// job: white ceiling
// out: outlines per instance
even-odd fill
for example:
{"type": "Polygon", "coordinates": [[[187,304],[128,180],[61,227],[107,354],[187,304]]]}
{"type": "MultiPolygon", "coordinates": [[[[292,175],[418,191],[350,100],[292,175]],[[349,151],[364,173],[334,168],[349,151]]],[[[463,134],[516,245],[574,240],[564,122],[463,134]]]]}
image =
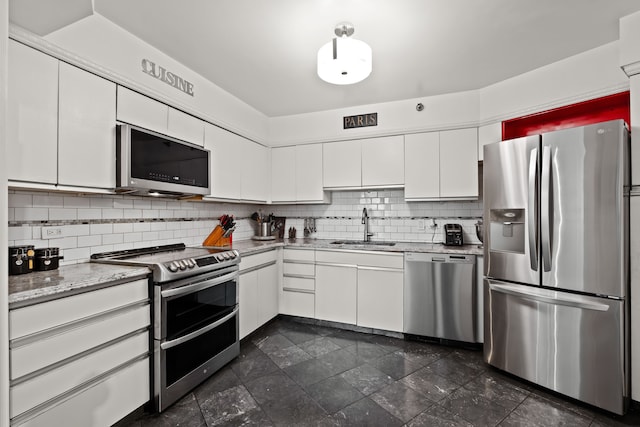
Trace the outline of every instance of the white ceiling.
{"type": "Polygon", "coordinates": [[[618,39],[618,19],[640,9],[640,1],[635,0],[261,0],[40,0],[10,0],[10,16],[12,21],[36,33],[43,35],[86,15],[86,7],[92,3],[94,11],[154,46],[268,116],[280,116],[416,98],[480,88],[618,39]],[[316,73],[316,51],[332,38],[335,24],[350,21],[355,27],[354,37],[369,43],[373,51],[373,71],[366,81],[350,86],[334,86],[319,79],[316,73]]]}

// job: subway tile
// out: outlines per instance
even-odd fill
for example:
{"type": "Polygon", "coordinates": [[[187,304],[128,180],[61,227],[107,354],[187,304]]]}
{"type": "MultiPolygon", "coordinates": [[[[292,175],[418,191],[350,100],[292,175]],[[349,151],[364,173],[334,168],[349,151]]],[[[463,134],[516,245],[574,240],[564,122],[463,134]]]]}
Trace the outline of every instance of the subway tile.
{"type": "Polygon", "coordinates": [[[15,221],[39,221],[48,220],[49,212],[49,208],[38,208],[32,207],[28,208],[20,207],[15,207],[15,221]]]}
{"type": "Polygon", "coordinates": [[[133,231],[136,232],[146,232],[151,230],[151,223],[147,222],[142,222],[138,223],[133,223],[133,231]]]}
{"type": "Polygon", "coordinates": [[[14,221],[15,219],[15,209],[13,208],[8,208],[8,221],[14,221]]]}
{"type": "Polygon", "coordinates": [[[123,209],[109,208],[106,208],[102,209],[102,215],[103,219],[122,219],[123,217],[123,209]]]}
{"type": "Polygon", "coordinates": [[[114,199],[110,198],[105,198],[95,197],[90,199],[90,207],[95,208],[113,208],[114,204],[114,199]]]}
{"type": "Polygon", "coordinates": [[[64,258],[65,263],[72,261],[89,261],[90,256],[91,252],[90,248],[86,247],[80,248],[73,248],[65,249],[61,251],[64,258]]]}
{"type": "Polygon", "coordinates": [[[83,220],[91,220],[102,219],[102,210],[98,208],[79,208],[78,207],[77,212],[78,219],[83,220]]]}
{"type": "Polygon", "coordinates": [[[133,223],[116,223],[114,224],[113,225],[113,232],[116,233],[129,233],[133,232],[133,223]]]}
{"type": "Polygon", "coordinates": [[[33,195],[33,206],[36,207],[59,207],[59,208],[63,207],[63,196],[43,195],[33,195]]]}
{"type": "Polygon", "coordinates": [[[28,226],[17,226],[15,227],[8,227],[8,240],[24,240],[32,238],[32,227],[28,226]]]}
{"type": "Polygon", "coordinates": [[[53,221],[58,220],[73,220],[77,219],[77,209],[73,208],[49,208],[49,220],[53,221]]]}
{"type": "Polygon", "coordinates": [[[63,206],[66,208],[90,208],[90,198],[83,197],[69,196],[63,196],[63,206]]]}
{"type": "Polygon", "coordinates": [[[8,194],[8,206],[14,208],[18,208],[33,207],[33,196],[29,194],[8,194]]]}
{"type": "Polygon", "coordinates": [[[77,237],[73,236],[74,237],[64,237],[55,239],[43,240],[46,244],[47,247],[57,247],[61,249],[72,249],[78,247],[77,241],[77,237]]]}
{"type": "Polygon", "coordinates": [[[143,216],[142,212],[144,212],[140,209],[124,209],[123,212],[123,217],[129,219],[141,219],[143,216]]]}
{"type": "Polygon", "coordinates": [[[106,245],[123,243],[123,234],[117,233],[119,234],[108,234],[102,235],[102,244],[106,245]]]}
{"type": "Polygon", "coordinates": [[[159,235],[159,232],[154,231],[151,231],[147,232],[143,232],[142,234],[143,240],[148,241],[153,240],[157,240],[159,235]]]}
{"type": "Polygon", "coordinates": [[[77,244],[79,248],[84,247],[89,247],[98,246],[102,245],[102,235],[89,235],[87,236],[78,236],[77,244]]]}
{"type": "Polygon", "coordinates": [[[92,235],[99,234],[109,234],[113,233],[113,224],[91,224],[90,227],[90,231],[92,235]]]}
{"type": "Polygon", "coordinates": [[[89,224],[75,224],[73,225],[66,225],[61,227],[63,232],[63,236],[83,236],[91,234],[91,228],[89,224]]]}
{"type": "Polygon", "coordinates": [[[158,210],[148,209],[147,210],[143,210],[143,218],[147,219],[151,219],[158,218],[158,210]]]}
{"type": "Polygon", "coordinates": [[[134,208],[137,209],[145,210],[146,209],[151,209],[151,200],[141,199],[139,200],[134,200],[134,208]]]}
{"type": "Polygon", "coordinates": [[[133,232],[129,233],[125,233],[123,237],[123,242],[126,243],[139,242],[143,240],[141,232],[133,232]]]}
{"type": "Polygon", "coordinates": [[[166,210],[167,208],[167,202],[163,200],[152,200],[151,203],[151,209],[160,210],[166,210]]]}
{"type": "Polygon", "coordinates": [[[113,203],[113,207],[117,209],[131,209],[135,206],[133,201],[134,200],[122,198],[124,199],[114,199],[113,203]]]}

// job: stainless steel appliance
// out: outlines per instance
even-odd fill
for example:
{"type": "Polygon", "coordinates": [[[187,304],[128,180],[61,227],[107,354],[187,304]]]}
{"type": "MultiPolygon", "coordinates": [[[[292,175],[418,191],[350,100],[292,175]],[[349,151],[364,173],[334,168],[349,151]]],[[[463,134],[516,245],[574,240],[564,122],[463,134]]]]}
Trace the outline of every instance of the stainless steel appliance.
{"type": "Polygon", "coordinates": [[[461,224],[444,224],[444,232],[445,236],[444,243],[445,245],[458,246],[463,246],[463,232],[461,224]]]}
{"type": "Polygon", "coordinates": [[[626,412],[629,393],[629,305],[628,234],[629,136],[623,121],[611,121],[593,125],[568,129],[491,144],[484,147],[484,173],[485,275],[484,284],[485,316],[484,357],[489,364],[550,389],[618,414],[626,412]]]}
{"type": "Polygon", "coordinates": [[[202,147],[164,135],[141,128],[127,124],[118,124],[116,136],[116,187],[119,192],[133,193],[143,195],[178,197],[188,195],[208,195],[210,191],[209,173],[210,163],[210,152],[202,147]]]}
{"type": "Polygon", "coordinates": [[[478,303],[478,292],[476,284],[475,255],[467,255],[432,253],[409,253],[405,253],[404,284],[404,333],[469,343],[479,342],[480,333],[477,329],[478,303]]]}
{"type": "Polygon", "coordinates": [[[155,405],[158,411],[162,411],[172,404],[239,354],[238,278],[240,257],[237,251],[206,248],[188,248],[181,244],[113,252],[92,255],[92,261],[97,262],[130,265],[144,265],[150,267],[153,273],[153,353],[153,393],[155,405]]]}

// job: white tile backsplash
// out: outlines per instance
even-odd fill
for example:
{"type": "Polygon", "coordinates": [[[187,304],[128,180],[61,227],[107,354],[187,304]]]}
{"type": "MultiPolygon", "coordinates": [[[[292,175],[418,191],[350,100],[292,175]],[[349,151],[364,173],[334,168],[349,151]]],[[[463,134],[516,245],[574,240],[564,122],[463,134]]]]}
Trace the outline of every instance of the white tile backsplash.
{"type": "Polygon", "coordinates": [[[286,216],[285,237],[289,227],[296,227],[298,237],[304,237],[304,217],[315,218],[316,230],[311,236],[322,239],[359,239],[363,238],[362,211],[366,206],[370,219],[370,230],[374,233],[373,240],[439,242],[443,240],[443,224],[452,222],[463,224],[465,242],[478,243],[475,233],[474,223],[482,216],[482,202],[405,202],[402,190],[332,192],[332,203],[319,205],[278,205],[262,206],[247,204],[190,202],[173,200],[156,200],[141,197],[118,195],[69,195],[11,190],[9,194],[9,245],[33,244],[37,247],[61,247],[64,258],[62,265],[88,261],[92,253],[184,242],[188,245],[200,245],[218,223],[217,218],[223,214],[235,215],[236,229],[233,235],[233,241],[247,240],[256,234],[257,225],[250,217],[252,213],[260,209],[264,215],[286,216]],[[62,238],[42,239],[42,226],[63,228],[62,238]],[[435,230],[429,227],[432,217],[439,226],[435,230]],[[423,231],[419,229],[420,221],[427,225],[423,231]]]}

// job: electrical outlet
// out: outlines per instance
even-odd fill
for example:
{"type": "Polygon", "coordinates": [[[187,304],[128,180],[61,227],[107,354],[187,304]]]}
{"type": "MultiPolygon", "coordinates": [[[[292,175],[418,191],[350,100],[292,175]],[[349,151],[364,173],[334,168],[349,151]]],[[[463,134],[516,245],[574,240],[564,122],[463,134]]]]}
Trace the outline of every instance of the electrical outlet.
{"type": "Polygon", "coordinates": [[[419,220],[418,223],[418,231],[425,231],[426,229],[425,220],[419,220]]]}
{"type": "Polygon", "coordinates": [[[63,232],[62,228],[58,227],[42,227],[42,239],[48,239],[59,238],[63,237],[63,232]]]}

